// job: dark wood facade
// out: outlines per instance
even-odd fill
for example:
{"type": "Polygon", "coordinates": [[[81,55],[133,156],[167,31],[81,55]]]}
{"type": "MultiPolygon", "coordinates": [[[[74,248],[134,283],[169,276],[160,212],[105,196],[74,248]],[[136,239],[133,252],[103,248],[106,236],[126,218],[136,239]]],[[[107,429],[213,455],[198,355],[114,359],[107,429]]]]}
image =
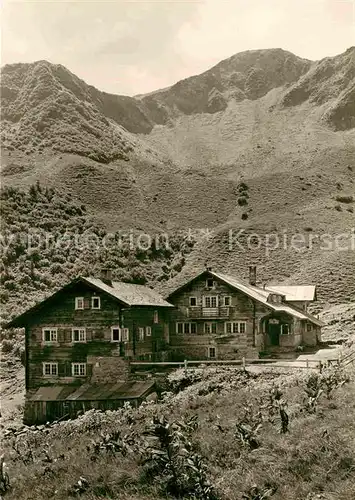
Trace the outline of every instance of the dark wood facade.
{"type": "Polygon", "coordinates": [[[59,293],[35,314],[30,315],[26,321],[26,344],[27,350],[26,385],[28,389],[51,384],[70,384],[79,385],[89,380],[104,382],[106,377],[98,375],[99,367],[108,371],[109,376],[124,380],[127,378],[127,359],[148,359],[154,361],[163,359],[166,351],[167,311],[161,307],[127,307],[116,299],[103,292],[99,292],[80,282],[59,293]],[[76,309],[76,298],[83,299],[84,309],[76,309]],[[99,299],[100,307],[96,309],[91,308],[94,297],[99,299]],[[81,368],[74,373],[73,364],[85,364],[85,368],[81,368]],[[113,336],[113,330],[120,329],[119,340],[113,336]],[[74,337],[74,330],[81,330],[81,337],[74,337]],[[53,363],[53,373],[46,364],[53,363]]]}
{"type": "Polygon", "coordinates": [[[253,297],[220,279],[216,278],[213,274],[206,271],[186,285],[170,295],[168,299],[175,307],[170,316],[169,331],[171,357],[176,360],[189,359],[234,359],[243,357],[250,358],[258,357],[259,352],[275,347],[289,349],[295,349],[299,344],[314,345],[320,340],[320,327],[305,318],[301,319],[297,317],[297,309],[293,311],[287,307],[292,313],[279,312],[272,309],[266,301],[253,297]]]}

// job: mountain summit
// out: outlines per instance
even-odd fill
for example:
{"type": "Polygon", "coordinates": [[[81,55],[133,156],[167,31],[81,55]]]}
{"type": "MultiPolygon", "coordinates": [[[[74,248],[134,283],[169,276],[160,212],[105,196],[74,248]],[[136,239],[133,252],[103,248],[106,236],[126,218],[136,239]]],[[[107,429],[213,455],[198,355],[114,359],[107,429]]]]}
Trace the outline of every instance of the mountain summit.
{"type": "Polygon", "coordinates": [[[61,65],[55,65],[43,60],[29,64],[15,64],[3,66],[1,73],[1,99],[3,126],[3,147],[22,148],[31,151],[47,147],[64,152],[70,152],[89,157],[100,162],[109,162],[126,156],[133,146],[124,132],[147,134],[157,125],[164,125],[181,116],[203,113],[212,114],[226,110],[230,102],[256,101],[277,88],[282,106],[300,105],[307,100],[315,104],[324,106],[323,115],[329,125],[342,130],[353,128],[355,123],[355,49],[351,48],[343,54],[317,62],[302,59],[281,49],[256,50],[239,53],[223,61],[204,73],[185,79],[166,89],[135,97],[120,96],[102,92],[87,84],[61,65]]]}

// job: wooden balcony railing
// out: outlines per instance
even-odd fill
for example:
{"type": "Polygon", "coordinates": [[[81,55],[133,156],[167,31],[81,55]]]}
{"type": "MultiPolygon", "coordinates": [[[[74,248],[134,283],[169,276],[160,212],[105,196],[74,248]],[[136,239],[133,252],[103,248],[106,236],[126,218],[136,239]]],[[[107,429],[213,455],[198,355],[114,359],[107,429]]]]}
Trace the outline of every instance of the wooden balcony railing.
{"type": "Polygon", "coordinates": [[[213,308],[199,307],[188,307],[188,317],[194,319],[218,319],[229,318],[231,307],[217,307],[213,308]]]}

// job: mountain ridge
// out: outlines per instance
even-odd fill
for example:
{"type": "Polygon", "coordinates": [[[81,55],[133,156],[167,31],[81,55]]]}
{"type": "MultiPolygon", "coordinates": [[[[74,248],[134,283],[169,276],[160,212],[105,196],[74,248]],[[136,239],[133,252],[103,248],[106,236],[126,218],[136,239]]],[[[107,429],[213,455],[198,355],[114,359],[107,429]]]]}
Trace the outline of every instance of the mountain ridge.
{"type": "Polygon", "coordinates": [[[243,253],[228,250],[228,230],[241,227],[248,235],[256,231],[263,239],[267,233],[282,233],[286,228],[290,233],[321,234],[328,232],[333,236],[350,230],[354,221],[355,115],[353,89],[355,82],[355,47],[341,54],[318,61],[308,61],[280,49],[249,51],[230,57],[201,74],[183,80],[166,89],[136,97],[109,95],[89,85],[62,66],[44,62],[2,68],[3,156],[3,182],[8,186],[25,187],[40,181],[42,185],[61,189],[78,202],[85,204],[90,215],[109,232],[126,227],[149,232],[210,231],[214,238],[198,243],[184,265],[183,273],[189,274],[207,260],[222,270],[230,270],[242,275],[249,263],[258,262],[266,279],[274,277],[292,282],[303,281],[307,270],[313,281],[324,283],[323,302],[348,300],[355,295],[351,269],[353,253],[333,249],[326,254],[317,246],[302,255],[279,249],[270,258],[263,249],[251,249],[243,253]],[[340,276],[335,292],[332,270],[340,276]],[[249,189],[245,192],[239,190],[242,184],[249,189]]]}

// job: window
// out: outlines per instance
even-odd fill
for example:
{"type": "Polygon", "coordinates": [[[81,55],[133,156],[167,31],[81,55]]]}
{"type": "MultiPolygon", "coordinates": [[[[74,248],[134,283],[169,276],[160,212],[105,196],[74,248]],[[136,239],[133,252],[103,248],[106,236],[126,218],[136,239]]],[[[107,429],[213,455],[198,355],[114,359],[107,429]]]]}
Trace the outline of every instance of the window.
{"type": "Polygon", "coordinates": [[[246,333],[246,322],[226,322],[225,325],[225,332],[228,334],[246,333]]]}
{"type": "Polygon", "coordinates": [[[209,308],[216,308],[218,305],[218,297],[216,296],[208,296],[204,297],[204,307],[209,308]]]}
{"type": "Polygon", "coordinates": [[[57,342],[57,328],[44,328],[43,331],[43,342],[47,343],[56,342],[57,342]]]}
{"type": "Polygon", "coordinates": [[[190,307],[194,307],[197,306],[197,298],[195,297],[190,297],[190,307]]]}
{"type": "Polygon", "coordinates": [[[121,340],[121,329],[117,326],[111,328],[111,341],[114,342],[120,342],[121,340]]]}
{"type": "Polygon", "coordinates": [[[84,308],[84,298],[82,297],[76,297],[75,300],[75,309],[78,310],[83,310],[84,308]]]}
{"type": "Polygon", "coordinates": [[[270,297],[270,301],[274,303],[282,303],[282,295],[276,294],[271,294],[270,297]]]}
{"type": "Polygon", "coordinates": [[[153,323],[154,322],[156,324],[159,322],[159,318],[158,311],[154,311],[153,323]]]}
{"type": "Polygon", "coordinates": [[[46,362],[47,363],[43,363],[43,375],[46,376],[58,376],[58,363],[46,362]]]}
{"type": "Polygon", "coordinates": [[[91,302],[91,308],[94,309],[100,309],[101,307],[100,301],[100,297],[94,297],[96,296],[92,297],[91,302]]]}
{"type": "Polygon", "coordinates": [[[204,333],[207,334],[215,334],[217,331],[217,324],[215,323],[204,323],[204,333]]]}
{"type": "Polygon", "coordinates": [[[127,342],[129,339],[129,329],[127,328],[123,328],[122,331],[122,341],[127,342]]]}
{"type": "Polygon", "coordinates": [[[231,305],[231,298],[230,296],[226,296],[225,298],[224,296],[224,306],[226,306],[227,307],[231,305]]]}
{"type": "Polygon", "coordinates": [[[206,287],[209,288],[214,288],[215,283],[213,279],[210,278],[206,280],[206,287]]]}
{"type": "Polygon", "coordinates": [[[72,376],[85,376],[86,374],[86,363],[72,363],[72,376]]]}
{"type": "Polygon", "coordinates": [[[74,328],[72,330],[72,342],[86,342],[86,329],[84,328],[80,329],[74,328]]]}
{"type": "Polygon", "coordinates": [[[307,332],[308,332],[312,331],[313,327],[314,326],[310,323],[307,323],[307,332]]]}
{"type": "Polygon", "coordinates": [[[290,333],[290,325],[288,324],[282,324],[281,327],[281,334],[284,335],[289,335],[290,333]]]}
{"type": "Polygon", "coordinates": [[[208,350],[208,357],[211,359],[215,359],[216,357],[216,348],[214,347],[209,347],[208,350]]]}
{"type": "Polygon", "coordinates": [[[181,334],[183,333],[188,334],[196,334],[197,332],[197,327],[196,323],[176,323],[176,333],[181,334]]]}
{"type": "Polygon", "coordinates": [[[146,336],[151,336],[152,330],[150,326],[148,326],[145,328],[145,332],[146,336]]]}
{"type": "Polygon", "coordinates": [[[139,327],[138,330],[138,336],[139,340],[144,340],[144,329],[143,327],[139,327]]]}

